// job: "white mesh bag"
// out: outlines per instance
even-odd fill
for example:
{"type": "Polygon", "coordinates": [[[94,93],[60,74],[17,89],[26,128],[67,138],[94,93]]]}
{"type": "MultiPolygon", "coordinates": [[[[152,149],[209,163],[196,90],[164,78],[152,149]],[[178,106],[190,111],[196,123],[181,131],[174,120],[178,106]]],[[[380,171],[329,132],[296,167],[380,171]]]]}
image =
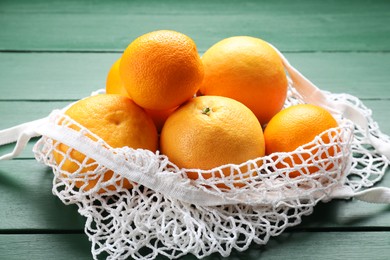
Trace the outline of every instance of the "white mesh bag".
{"type": "Polygon", "coordinates": [[[127,147],[114,149],[88,130],[63,114],[65,109],[53,111],[48,117],[0,131],[0,145],[17,141],[14,151],[2,156],[0,160],[16,157],[32,137],[42,136],[33,149],[36,159],[52,168],[54,173],[53,192],[65,204],[76,204],[81,215],[86,217],[85,232],[92,244],[91,249],[94,260],[101,254],[110,259],[153,259],[160,254],[174,259],[189,253],[201,258],[216,252],[227,257],[233,249],[245,251],[251,243],[266,244],[270,237],[278,235],[288,227],[299,224],[303,215],[309,215],[318,201],[328,201],[335,198],[355,198],[366,201],[390,204],[390,188],[373,187],[383,176],[389,164],[390,152],[390,138],[381,132],[376,122],[372,119],[370,110],[356,97],[346,94],[337,94],[321,91],[289,64],[280,53],[289,76],[289,90],[285,107],[299,103],[308,103],[320,105],[332,113],[339,123],[339,127],[326,131],[321,135],[328,135],[331,141],[325,144],[320,137],[290,153],[279,153],[248,161],[240,165],[226,165],[207,171],[195,169],[179,169],[166,156],[146,150],[135,150],[127,147]],[[300,162],[282,170],[275,165],[286,162],[292,158],[301,158],[300,162]],[[78,168],[72,173],[64,171],[62,165],[70,161],[78,168]],[[82,162],[72,157],[73,149],[85,155],[82,162]],[[186,178],[189,172],[199,174],[197,181],[186,178]],[[125,178],[134,186],[129,190],[122,187],[125,178]],[[88,180],[98,181],[93,189],[86,189],[88,180]],[[113,178],[105,182],[102,176],[109,171],[113,178]],[[289,173],[298,171],[301,176],[289,178],[289,173]],[[61,143],[65,144],[69,149],[58,149],[61,143]],[[232,173],[221,180],[222,172],[232,173]],[[85,182],[80,188],[75,187],[76,182],[85,182]],[[55,160],[54,154],[61,155],[62,160],[55,160]],[[317,170],[311,175],[310,171],[313,167],[317,170]]]}

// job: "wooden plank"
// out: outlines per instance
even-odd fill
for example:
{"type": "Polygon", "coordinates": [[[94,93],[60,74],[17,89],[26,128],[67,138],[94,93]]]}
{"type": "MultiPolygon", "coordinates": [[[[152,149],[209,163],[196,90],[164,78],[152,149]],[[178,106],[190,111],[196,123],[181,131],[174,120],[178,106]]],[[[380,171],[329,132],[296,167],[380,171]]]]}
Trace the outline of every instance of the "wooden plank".
{"type": "Polygon", "coordinates": [[[250,250],[247,254],[256,259],[318,259],[368,259],[388,259],[390,252],[390,232],[329,232],[325,233],[321,232],[304,232],[300,233],[286,233],[279,237],[272,239],[268,245],[264,247],[264,250],[250,250]]]}
{"type": "MultiPolygon", "coordinates": [[[[86,96],[96,89],[104,88],[107,74],[109,69],[115,60],[120,57],[120,53],[22,53],[0,53],[0,100],[75,100],[86,96]]],[[[345,92],[363,98],[375,99],[390,98],[390,89],[387,84],[390,80],[390,53],[287,53],[286,56],[295,67],[322,89],[334,92],[345,92]]]]}
{"type": "MultiPolygon", "coordinates": [[[[390,1],[357,0],[353,4],[345,0],[332,0],[318,1],[302,0],[294,1],[282,0],[186,1],[170,0],[128,1],[122,0],[111,2],[97,0],[91,1],[1,0],[0,8],[0,129],[45,116],[53,109],[88,95],[94,90],[104,87],[107,71],[130,41],[139,35],[155,29],[168,28],[184,32],[195,40],[201,53],[218,40],[232,35],[245,34],[264,38],[285,52],[292,64],[323,89],[335,92],[346,92],[364,99],[364,103],[374,111],[374,117],[379,123],[383,132],[390,133],[388,114],[390,102],[389,74],[390,20],[390,1]]],[[[78,214],[75,206],[65,206],[51,192],[52,174],[49,169],[33,160],[31,151],[24,151],[20,160],[0,161],[0,259],[91,259],[89,242],[83,231],[84,219],[78,214]]],[[[302,224],[287,231],[264,246],[253,245],[243,253],[233,252],[230,259],[388,259],[390,252],[390,213],[388,205],[370,204],[352,200],[335,200],[328,203],[320,203],[314,210],[313,214],[304,218],[302,224]]],[[[390,187],[389,170],[380,185],[390,187]]],[[[12,149],[11,144],[0,148],[0,155],[12,149]]],[[[221,259],[217,253],[205,259],[221,259]]],[[[182,259],[196,259],[190,255],[182,259]]],[[[31,142],[26,149],[31,149],[31,142]]]]}
{"type": "Polygon", "coordinates": [[[25,101],[0,101],[0,113],[1,117],[0,124],[0,129],[4,129],[10,127],[30,121],[36,120],[45,117],[49,115],[52,110],[57,109],[62,109],[73,101],[63,101],[47,102],[25,101]]]}
{"type": "MultiPolygon", "coordinates": [[[[33,230],[82,230],[84,223],[84,218],[78,215],[76,207],[63,205],[61,201],[51,194],[52,185],[52,173],[50,168],[40,164],[34,160],[11,160],[11,161],[0,161],[0,204],[0,208],[5,209],[0,211],[0,233],[5,230],[11,232],[33,230]]],[[[388,205],[378,204],[374,204],[353,200],[334,200],[328,203],[320,203],[316,206],[312,215],[304,217],[302,223],[294,228],[294,230],[300,230],[336,228],[346,230],[352,229],[380,227],[390,227],[390,213],[388,205]]],[[[390,187],[390,170],[389,168],[384,178],[377,186],[381,186],[390,187]]]]}
{"type": "Polygon", "coordinates": [[[291,2],[287,0],[271,1],[210,1],[204,0],[195,2],[171,0],[162,2],[158,1],[120,1],[113,3],[102,1],[61,1],[9,1],[0,2],[0,27],[0,50],[67,51],[103,51],[122,50],[131,40],[144,33],[163,28],[177,30],[189,35],[197,42],[200,51],[204,51],[214,43],[223,38],[235,35],[249,35],[263,38],[278,46],[284,51],[388,51],[390,44],[389,34],[390,30],[390,3],[385,0],[372,2],[368,0],[355,1],[352,6],[349,1],[343,0],[314,1],[304,0],[291,2]]]}
{"type": "Polygon", "coordinates": [[[390,58],[389,53],[299,53],[287,53],[286,57],[292,65],[321,89],[335,93],[347,93],[365,99],[385,99],[390,97],[390,87],[389,89],[390,76],[388,72],[390,69],[390,58]]]}
{"type": "Polygon", "coordinates": [[[26,53],[0,53],[0,87],[1,91],[0,100],[17,100],[21,99],[36,100],[79,99],[88,95],[93,91],[101,88],[105,88],[106,77],[111,66],[121,54],[103,54],[59,53],[48,54],[26,53]]]}
{"type": "Polygon", "coordinates": [[[82,230],[84,225],[84,218],[77,213],[77,208],[75,205],[67,206],[51,193],[52,187],[53,174],[49,168],[33,160],[18,161],[12,160],[10,161],[0,161],[0,207],[2,210],[0,212],[0,232],[12,232],[16,230],[22,231],[27,230],[33,231],[44,230],[82,230]]]}
{"type": "Polygon", "coordinates": [[[90,243],[86,235],[82,234],[15,234],[17,235],[9,234],[2,234],[0,237],[0,250],[2,259],[15,260],[32,260],[53,259],[60,260],[75,259],[86,260],[92,259],[90,251],[90,243]]]}
{"type": "MultiPolygon", "coordinates": [[[[390,252],[390,232],[300,232],[296,233],[285,233],[276,238],[272,238],[266,246],[251,245],[246,251],[242,252],[233,251],[227,259],[255,259],[270,260],[289,259],[293,260],[310,259],[326,260],[331,259],[339,260],[350,259],[388,259],[390,252]]],[[[60,260],[75,259],[91,259],[90,246],[85,235],[81,234],[21,234],[19,235],[0,235],[0,250],[4,259],[13,260],[22,260],[27,259],[31,260],[52,259],[60,260]]],[[[220,255],[216,253],[202,259],[208,260],[215,259],[221,259],[220,255]]],[[[197,259],[192,255],[186,255],[180,259],[187,260],[192,260],[197,259]]],[[[160,256],[155,259],[168,259],[160,256]]]]}

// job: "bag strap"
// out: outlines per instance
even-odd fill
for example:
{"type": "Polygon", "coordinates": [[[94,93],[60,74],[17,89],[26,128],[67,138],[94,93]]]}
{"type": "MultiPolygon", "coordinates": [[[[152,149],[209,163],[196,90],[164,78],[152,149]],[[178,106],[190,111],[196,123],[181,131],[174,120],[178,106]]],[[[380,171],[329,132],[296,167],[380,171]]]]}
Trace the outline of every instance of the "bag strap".
{"type": "MultiPolygon", "coordinates": [[[[170,172],[160,172],[156,173],[154,167],[148,167],[144,169],[137,165],[128,163],[127,159],[122,156],[117,156],[114,150],[102,148],[101,143],[95,141],[80,132],[70,128],[58,125],[51,121],[47,121],[36,128],[36,131],[42,135],[61,142],[70,147],[74,147],[78,151],[93,159],[100,164],[113,171],[137,183],[161,193],[169,197],[178,199],[182,201],[199,205],[208,206],[231,204],[238,204],[240,200],[224,196],[224,194],[213,194],[204,190],[201,190],[189,184],[190,179],[184,179],[178,174],[173,174],[170,172]]],[[[139,150],[140,153],[144,152],[146,157],[156,157],[153,152],[146,150],[139,150]],[[152,154],[154,156],[147,156],[152,154]]],[[[155,164],[159,164],[158,159],[155,164]]]]}
{"type": "Polygon", "coordinates": [[[16,142],[16,144],[12,152],[4,155],[0,156],[0,160],[8,160],[18,156],[23,150],[31,138],[40,136],[40,134],[35,131],[36,127],[42,124],[48,120],[48,117],[44,118],[25,123],[0,131],[0,146],[11,143],[16,142]]]}
{"type": "Polygon", "coordinates": [[[390,204],[390,188],[384,187],[375,187],[371,188],[361,191],[355,192],[351,187],[347,186],[340,186],[332,191],[332,193],[328,196],[332,199],[348,199],[353,197],[355,199],[362,201],[371,203],[384,204],[390,204]]]}
{"type": "Polygon", "coordinates": [[[283,64],[287,71],[294,84],[294,88],[297,90],[307,104],[308,103],[318,105],[326,109],[333,114],[340,114],[344,117],[350,120],[360,127],[365,130],[367,138],[374,148],[380,153],[386,156],[387,160],[390,160],[390,143],[385,142],[378,137],[374,136],[370,133],[367,119],[361,111],[354,107],[348,104],[335,101],[328,99],[324,93],[308,79],[304,76],[296,69],[295,69],[283,55],[281,52],[271,45],[278,53],[282,60],[283,64]]]}
{"type": "MultiPolygon", "coordinates": [[[[324,93],[308,79],[304,76],[296,69],[295,69],[278,49],[271,45],[279,55],[281,58],[284,66],[294,84],[294,88],[300,93],[305,102],[321,106],[333,114],[340,114],[362,128],[365,131],[367,139],[378,152],[386,157],[388,166],[390,163],[390,143],[386,142],[375,136],[373,136],[369,130],[368,120],[360,110],[348,104],[335,101],[328,99],[324,93]]],[[[345,199],[353,197],[356,199],[367,202],[376,203],[383,203],[390,204],[390,188],[384,187],[376,187],[357,192],[354,191],[349,187],[345,185],[335,189],[329,197],[332,198],[343,198],[345,199]]]]}

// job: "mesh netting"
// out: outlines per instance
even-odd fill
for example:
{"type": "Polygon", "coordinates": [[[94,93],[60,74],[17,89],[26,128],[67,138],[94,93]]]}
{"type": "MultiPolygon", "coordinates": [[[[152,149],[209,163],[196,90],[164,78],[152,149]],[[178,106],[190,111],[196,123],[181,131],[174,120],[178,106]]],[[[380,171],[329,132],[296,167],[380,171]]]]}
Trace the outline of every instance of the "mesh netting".
{"type": "MultiPolygon", "coordinates": [[[[377,151],[372,145],[367,136],[366,130],[354,124],[354,137],[353,144],[350,148],[354,158],[349,172],[348,173],[345,185],[349,186],[355,191],[362,190],[360,189],[371,187],[376,183],[381,180],[389,164],[389,160],[382,154],[377,151]]],[[[370,134],[388,145],[390,144],[390,137],[382,133],[379,128],[378,124],[372,117],[372,111],[363,104],[357,97],[347,94],[333,94],[327,93],[330,98],[337,102],[348,103],[360,111],[367,121],[368,129],[370,134]]]]}
{"type": "MultiPolygon", "coordinates": [[[[247,249],[251,243],[264,244],[273,236],[277,236],[288,227],[300,224],[302,216],[310,214],[317,202],[332,199],[331,193],[344,184],[356,191],[373,185],[383,176],[389,161],[376,152],[365,138],[366,132],[342,117],[338,116],[339,127],[326,131],[311,142],[290,153],[279,153],[249,161],[239,165],[226,165],[207,171],[195,169],[179,169],[163,155],[140,149],[134,150],[128,147],[113,149],[97,136],[66,116],[59,110],[50,115],[53,131],[50,137],[44,135],[34,147],[36,159],[52,167],[54,173],[53,192],[66,204],[77,204],[79,213],[86,217],[85,231],[92,243],[92,253],[94,258],[101,254],[106,255],[108,259],[124,259],[130,257],[137,259],[154,259],[158,254],[174,258],[190,253],[199,258],[218,251],[223,256],[228,256],[233,249],[241,251],[247,249]],[[330,142],[323,142],[322,135],[328,135],[330,142]],[[190,180],[187,175],[198,175],[198,179],[190,180]]],[[[356,98],[350,95],[325,93],[329,99],[350,104],[361,111],[369,119],[370,133],[390,143],[389,138],[381,133],[376,123],[372,120],[370,111],[356,98]]],[[[285,107],[304,102],[294,88],[290,87],[285,107]]]]}

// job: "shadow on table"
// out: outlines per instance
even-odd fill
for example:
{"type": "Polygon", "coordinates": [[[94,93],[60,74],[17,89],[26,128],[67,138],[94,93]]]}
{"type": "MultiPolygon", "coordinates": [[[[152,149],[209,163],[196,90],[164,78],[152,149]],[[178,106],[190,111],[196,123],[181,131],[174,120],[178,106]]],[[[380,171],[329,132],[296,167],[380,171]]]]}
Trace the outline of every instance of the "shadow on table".
{"type": "MultiPolygon", "coordinates": [[[[12,216],[12,220],[7,223],[12,223],[10,227],[14,228],[17,232],[21,232],[16,229],[23,230],[27,232],[34,232],[34,230],[41,230],[47,232],[82,232],[85,220],[78,214],[76,205],[64,205],[58,198],[53,195],[52,190],[53,173],[50,168],[42,165],[35,161],[25,160],[20,160],[20,165],[23,165],[24,169],[19,169],[19,160],[9,162],[8,170],[0,170],[0,188],[1,194],[0,204],[8,209],[0,214],[0,219],[8,216],[12,216]]],[[[8,226],[0,224],[0,228],[8,229],[8,226]]]]}
{"type": "Polygon", "coordinates": [[[303,217],[302,222],[299,226],[292,228],[293,230],[298,229],[304,229],[317,230],[328,229],[338,230],[342,229],[347,230],[357,230],[361,229],[374,228],[377,226],[388,226],[390,217],[390,205],[386,204],[374,204],[350,199],[348,200],[336,200],[326,203],[319,203],[314,209],[314,211],[311,215],[303,217]]]}

